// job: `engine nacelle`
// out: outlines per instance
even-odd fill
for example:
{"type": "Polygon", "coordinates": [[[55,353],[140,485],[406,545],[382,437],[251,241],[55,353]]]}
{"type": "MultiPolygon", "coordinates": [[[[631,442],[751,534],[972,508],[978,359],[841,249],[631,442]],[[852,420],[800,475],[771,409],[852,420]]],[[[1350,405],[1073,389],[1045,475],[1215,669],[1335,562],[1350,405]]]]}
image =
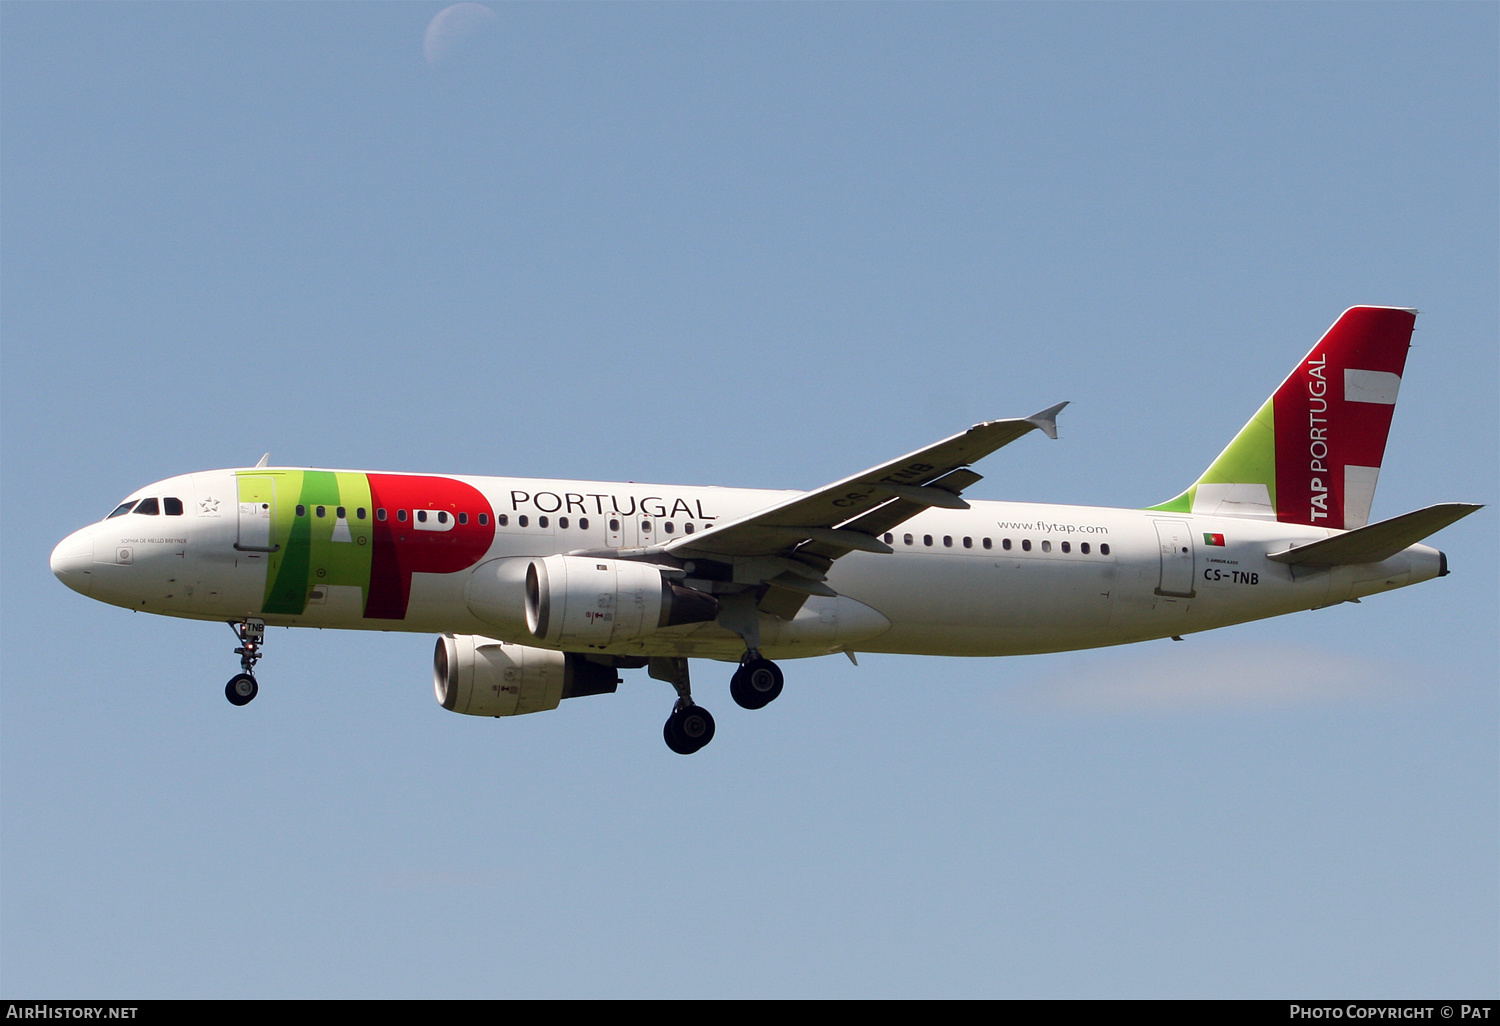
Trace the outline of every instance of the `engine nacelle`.
{"type": "Polygon", "coordinates": [[[506,557],[485,562],[471,571],[466,586],[466,600],[469,610],[478,618],[496,629],[495,633],[508,637],[524,637],[526,633],[526,574],[531,561],[530,557],[506,557]]]}
{"type": "Polygon", "coordinates": [[[525,613],[527,630],[537,639],[555,646],[602,648],[647,637],[663,627],[710,621],[718,615],[718,601],[711,595],[685,587],[668,578],[659,567],[639,562],[599,558],[557,555],[530,560],[525,579],[525,613]]]}
{"type": "Polygon", "coordinates": [[[712,595],[685,587],[668,576],[661,567],[646,563],[608,558],[557,555],[545,557],[510,557],[490,561],[474,569],[467,584],[466,599],[470,611],[508,637],[531,636],[558,648],[601,648],[647,637],[662,627],[710,621],[718,616],[719,602],[712,595]]]}
{"type": "Polygon", "coordinates": [[[438,702],[446,709],[471,715],[499,717],[556,709],[561,699],[614,692],[619,682],[613,667],[591,661],[580,655],[519,645],[474,635],[443,636],[438,639],[434,657],[434,689],[438,702]]]}

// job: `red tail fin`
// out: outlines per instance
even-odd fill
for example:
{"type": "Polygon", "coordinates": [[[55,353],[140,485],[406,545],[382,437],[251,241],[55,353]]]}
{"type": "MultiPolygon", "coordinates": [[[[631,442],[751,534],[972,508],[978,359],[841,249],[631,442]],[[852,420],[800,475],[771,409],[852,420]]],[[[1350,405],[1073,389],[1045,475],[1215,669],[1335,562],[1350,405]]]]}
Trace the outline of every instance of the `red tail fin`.
{"type": "Polygon", "coordinates": [[[1263,519],[1341,529],[1354,529],[1367,524],[1415,318],[1414,310],[1383,307],[1353,307],[1345,312],[1190,489],[1153,509],[1263,519]]]}
{"type": "Polygon", "coordinates": [[[1367,524],[1415,320],[1415,310],[1356,306],[1345,312],[1273,395],[1276,447],[1276,513],[1279,521],[1353,530],[1367,524]]]}

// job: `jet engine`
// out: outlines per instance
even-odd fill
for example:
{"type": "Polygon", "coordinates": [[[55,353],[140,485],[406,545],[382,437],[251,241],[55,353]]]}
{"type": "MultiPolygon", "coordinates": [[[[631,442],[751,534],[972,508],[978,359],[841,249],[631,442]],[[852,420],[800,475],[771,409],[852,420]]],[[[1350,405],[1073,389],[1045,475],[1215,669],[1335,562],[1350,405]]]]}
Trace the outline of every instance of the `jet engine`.
{"type": "Polygon", "coordinates": [[[639,562],[556,555],[532,560],[525,577],[525,607],[527,631],[546,643],[564,647],[583,646],[601,648],[646,637],[662,627],[711,621],[718,615],[718,602],[712,595],[685,587],[669,579],[659,567],[639,562]]]}
{"type": "Polygon", "coordinates": [[[474,635],[444,635],[438,639],[434,657],[434,689],[437,700],[446,709],[471,715],[500,717],[556,709],[561,699],[614,692],[619,682],[614,667],[593,661],[581,655],[519,645],[474,635]]]}
{"type": "Polygon", "coordinates": [[[643,562],[583,556],[554,555],[545,557],[496,560],[475,569],[468,586],[467,599],[472,613],[511,636],[526,633],[551,647],[600,649],[645,638],[664,627],[712,621],[720,609],[713,595],[688,588],[669,577],[662,567],[643,562]]]}

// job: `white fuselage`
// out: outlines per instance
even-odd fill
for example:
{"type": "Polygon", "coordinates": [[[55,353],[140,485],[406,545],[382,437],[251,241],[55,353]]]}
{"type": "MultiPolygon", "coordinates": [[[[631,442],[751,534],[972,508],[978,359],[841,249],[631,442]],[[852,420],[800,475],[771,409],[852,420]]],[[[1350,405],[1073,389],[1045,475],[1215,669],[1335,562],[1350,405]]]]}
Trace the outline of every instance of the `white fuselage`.
{"type": "MultiPolygon", "coordinates": [[[[1118,509],[971,500],[967,510],[928,509],[884,537],[894,553],[852,552],[834,562],[825,582],[838,596],[812,596],[791,621],[761,614],[762,650],[773,659],[842,651],[987,656],[1083,649],[1179,635],[1339,602],[1429,579],[1441,574],[1442,554],[1424,545],[1413,545],[1381,563],[1313,569],[1271,561],[1266,554],[1340,533],[1265,520],[1118,509]]],[[[304,513],[314,534],[302,609],[275,611],[267,608],[269,554],[241,544],[255,529],[244,510],[245,479],[289,472],[274,469],[187,474],[140,489],[132,498],[179,499],[181,514],[117,515],[71,534],[53,553],[53,569],[69,586],[104,602],[169,616],[234,621],[257,618],[270,625],[482,635],[534,646],[541,642],[513,624],[477,614],[473,587],[498,560],[583,552],[652,559],[647,549],[786,500],[797,492],[531,479],[399,475],[409,495],[425,481],[459,483],[483,496],[493,535],[461,569],[409,573],[409,596],[402,617],[368,616],[366,588],[323,568],[319,559],[342,560],[368,542],[364,506],[339,519],[319,506],[304,513]]],[[[662,628],[646,638],[607,647],[607,654],[740,658],[743,638],[714,621],[662,628]]],[[[735,567],[735,580],[764,570],[743,559],[735,567]]],[[[692,584],[692,561],[681,569],[692,584]]]]}

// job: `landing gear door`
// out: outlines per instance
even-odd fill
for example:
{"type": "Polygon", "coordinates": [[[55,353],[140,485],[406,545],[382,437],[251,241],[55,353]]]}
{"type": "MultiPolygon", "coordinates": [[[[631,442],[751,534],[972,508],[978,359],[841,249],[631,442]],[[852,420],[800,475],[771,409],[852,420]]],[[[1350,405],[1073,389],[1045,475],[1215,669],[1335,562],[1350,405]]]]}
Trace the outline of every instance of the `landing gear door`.
{"type": "Polygon", "coordinates": [[[280,548],[275,535],[275,479],[269,476],[238,476],[238,533],[235,548],[240,551],[253,552],[275,552],[280,548]]]}
{"type": "Polygon", "coordinates": [[[1159,540],[1160,558],[1160,582],[1156,593],[1160,595],[1190,597],[1194,596],[1194,549],[1192,537],[1187,524],[1181,521],[1157,520],[1155,525],[1159,540]]]}

